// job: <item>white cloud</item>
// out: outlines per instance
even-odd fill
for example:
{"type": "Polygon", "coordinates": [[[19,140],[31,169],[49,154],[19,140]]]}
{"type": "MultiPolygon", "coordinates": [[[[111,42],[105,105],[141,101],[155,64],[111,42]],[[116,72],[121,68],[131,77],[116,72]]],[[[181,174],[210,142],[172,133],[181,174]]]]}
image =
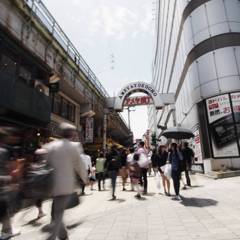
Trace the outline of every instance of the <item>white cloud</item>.
{"type": "Polygon", "coordinates": [[[152,32],[152,20],[151,15],[144,10],[135,12],[123,6],[114,4],[116,5],[106,5],[102,6],[95,10],[90,18],[91,22],[89,28],[90,26],[89,32],[90,31],[92,35],[97,35],[101,34],[114,37],[119,39],[123,39],[129,36],[135,37],[141,34],[148,33],[152,32]]]}

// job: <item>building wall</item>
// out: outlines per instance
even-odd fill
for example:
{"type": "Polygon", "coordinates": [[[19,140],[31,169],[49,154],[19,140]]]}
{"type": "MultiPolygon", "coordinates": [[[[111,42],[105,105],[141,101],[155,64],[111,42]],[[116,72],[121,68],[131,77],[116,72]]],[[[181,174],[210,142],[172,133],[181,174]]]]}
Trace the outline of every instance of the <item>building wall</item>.
{"type": "MultiPolygon", "coordinates": [[[[156,28],[156,53],[153,62],[153,84],[160,93],[174,92],[176,95],[176,124],[196,130],[196,126],[200,126],[203,116],[199,114],[199,110],[196,104],[203,101],[208,98],[224,93],[228,93],[240,90],[240,1],[236,0],[197,0],[188,1],[186,0],[162,0],[158,2],[158,14],[156,28]]],[[[240,160],[235,158],[230,161],[225,159],[211,160],[208,170],[217,169],[225,162],[228,166],[240,166],[240,160]]],[[[157,112],[157,119],[160,125],[164,125],[166,112],[170,109],[165,107],[165,110],[157,112]]],[[[154,112],[153,108],[149,108],[149,127],[154,130],[154,112]]],[[[201,141],[205,141],[201,132],[202,137],[201,141]]],[[[169,121],[168,126],[173,125],[169,121]]],[[[159,135],[162,130],[158,130],[159,135]]]]}

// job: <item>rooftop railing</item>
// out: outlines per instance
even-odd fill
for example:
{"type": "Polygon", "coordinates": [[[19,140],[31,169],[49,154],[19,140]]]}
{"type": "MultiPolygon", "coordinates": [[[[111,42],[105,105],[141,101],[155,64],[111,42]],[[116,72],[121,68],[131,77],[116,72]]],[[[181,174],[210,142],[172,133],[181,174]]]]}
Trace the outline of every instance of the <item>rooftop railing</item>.
{"type": "Polygon", "coordinates": [[[38,19],[44,26],[52,35],[54,38],[61,46],[72,60],[79,66],[81,70],[94,86],[100,93],[104,97],[109,97],[109,95],[96,76],[85,61],[76,48],[70,40],[56,21],[55,19],[41,0],[23,0],[29,7],[34,14],[38,19]]]}

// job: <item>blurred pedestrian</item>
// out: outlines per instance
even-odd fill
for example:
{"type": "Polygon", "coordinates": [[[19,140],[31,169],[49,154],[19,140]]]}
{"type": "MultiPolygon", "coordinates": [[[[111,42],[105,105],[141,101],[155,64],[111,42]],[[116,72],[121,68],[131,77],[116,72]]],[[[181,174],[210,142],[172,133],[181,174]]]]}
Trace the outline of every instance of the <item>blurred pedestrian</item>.
{"type": "Polygon", "coordinates": [[[171,145],[171,149],[169,157],[170,162],[172,166],[172,176],[174,187],[175,192],[176,196],[172,199],[175,200],[181,200],[180,193],[179,195],[180,187],[181,169],[181,167],[183,159],[182,153],[180,151],[176,143],[172,143],[171,145]]]}
{"type": "Polygon", "coordinates": [[[105,172],[106,158],[104,156],[103,152],[101,152],[100,151],[99,156],[96,160],[96,174],[98,182],[98,191],[101,191],[101,181],[103,185],[103,190],[105,190],[105,172]]]}
{"type": "Polygon", "coordinates": [[[158,171],[158,166],[159,168],[158,164],[158,160],[159,156],[158,155],[157,150],[155,147],[152,152],[151,158],[152,166],[154,174],[155,177],[158,171]]]}
{"type": "Polygon", "coordinates": [[[112,193],[112,200],[115,200],[116,198],[115,194],[116,186],[116,182],[119,170],[121,167],[121,162],[119,154],[116,148],[116,146],[112,146],[111,150],[107,157],[107,167],[108,173],[111,179],[112,193]]]}
{"type": "Polygon", "coordinates": [[[139,159],[139,154],[135,153],[133,156],[133,161],[132,161],[130,166],[129,167],[130,177],[133,190],[137,189],[137,195],[135,197],[139,199],[141,198],[139,182],[141,170],[138,163],[139,159]]]}
{"type": "Polygon", "coordinates": [[[166,146],[162,145],[159,147],[158,156],[158,168],[162,178],[163,188],[164,186],[164,191],[165,195],[170,196],[170,180],[164,175],[164,171],[166,163],[167,163],[168,155],[167,150],[166,152],[165,147],[166,146]]]}
{"type": "Polygon", "coordinates": [[[127,153],[126,149],[122,149],[120,153],[121,167],[120,171],[120,175],[122,179],[123,192],[124,191],[126,191],[126,188],[125,188],[128,176],[127,169],[127,153]]]}
{"type": "Polygon", "coordinates": [[[131,190],[134,191],[134,184],[131,177],[130,173],[131,169],[130,171],[131,164],[132,166],[134,162],[134,155],[135,151],[134,147],[131,147],[129,150],[129,154],[127,156],[127,166],[129,170],[130,179],[131,185],[131,190]]]}
{"type": "Polygon", "coordinates": [[[22,174],[22,161],[19,161],[13,153],[14,151],[14,146],[18,145],[20,139],[16,129],[3,127],[0,130],[0,221],[2,224],[1,239],[8,239],[15,236],[20,234],[20,230],[13,229],[11,221],[16,209],[15,208],[17,203],[20,199],[17,199],[19,188],[19,181],[22,174]]]}
{"type": "Polygon", "coordinates": [[[54,240],[58,237],[59,239],[66,240],[68,239],[68,234],[66,229],[62,221],[65,209],[70,201],[72,195],[75,189],[75,180],[76,173],[80,176],[84,183],[88,183],[88,177],[86,171],[85,163],[81,161],[80,156],[80,150],[79,146],[71,141],[75,135],[76,130],[75,126],[65,123],[61,123],[60,127],[62,134],[62,139],[50,143],[45,146],[48,152],[48,159],[49,163],[53,166],[54,170],[54,185],[53,189],[52,218],[52,223],[53,227],[50,236],[46,239],[50,240],[54,240]]]}
{"type": "Polygon", "coordinates": [[[142,187],[143,185],[143,194],[147,194],[147,189],[148,185],[147,174],[149,166],[149,162],[148,155],[147,151],[144,146],[145,146],[145,144],[142,140],[139,144],[137,152],[139,155],[140,174],[140,183],[142,187]]]}
{"type": "MultiPolygon", "coordinates": [[[[85,165],[86,173],[89,177],[89,179],[90,179],[92,172],[93,168],[92,170],[92,162],[91,157],[88,153],[87,155],[87,152],[83,150],[83,152],[81,154],[81,159],[84,161],[85,165]]],[[[84,181],[81,180],[82,195],[85,195],[85,186],[84,181]]],[[[93,190],[93,184],[91,182],[92,182],[94,181],[90,181],[90,186],[91,184],[91,190],[93,190]]]]}
{"type": "MultiPolygon", "coordinates": [[[[45,161],[47,160],[47,153],[46,149],[40,148],[36,150],[34,155],[34,159],[32,165],[32,169],[34,169],[34,165],[39,165],[45,161]]],[[[39,219],[47,215],[43,212],[42,203],[43,205],[43,200],[44,199],[40,198],[36,200],[36,206],[38,210],[38,214],[37,219],[39,219]]]]}
{"type": "Polygon", "coordinates": [[[183,145],[182,152],[183,158],[185,169],[182,170],[184,170],[187,184],[187,186],[191,187],[191,181],[189,173],[191,170],[192,163],[194,158],[194,151],[189,147],[188,142],[184,142],[183,145]]]}

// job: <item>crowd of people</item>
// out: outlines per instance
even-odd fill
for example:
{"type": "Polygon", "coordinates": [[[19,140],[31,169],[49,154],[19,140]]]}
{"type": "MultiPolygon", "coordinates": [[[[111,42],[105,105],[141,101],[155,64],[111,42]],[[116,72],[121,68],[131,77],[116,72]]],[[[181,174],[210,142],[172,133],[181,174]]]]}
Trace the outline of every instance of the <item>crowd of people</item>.
{"type": "Polygon", "coordinates": [[[76,192],[76,183],[80,184],[81,194],[84,195],[86,186],[90,185],[90,190],[94,190],[94,183],[97,182],[98,191],[106,190],[105,181],[109,177],[111,184],[111,200],[116,200],[116,187],[117,177],[121,176],[122,188],[123,192],[127,190],[127,180],[130,179],[130,191],[136,191],[135,197],[139,199],[148,194],[148,179],[149,169],[153,170],[155,176],[161,176],[163,189],[166,196],[171,196],[170,187],[170,181],[172,178],[175,193],[174,200],[181,200],[180,191],[180,182],[182,178],[182,172],[185,172],[186,182],[182,187],[191,186],[191,181],[189,173],[194,156],[193,150],[189,147],[187,141],[180,145],[172,142],[169,147],[162,145],[151,150],[146,148],[144,142],[139,142],[137,146],[133,146],[128,149],[118,149],[115,145],[107,152],[99,151],[96,159],[92,159],[89,153],[84,151],[80,142],[71,142],[76,133],[76,128],[69,124],[63,122],[60,126],[62,134],[62,139],[51,142],[39,147],[35,152],[30,162],[23,159],[18,156],[14,148],[19,140],[16,134],[10,134],[6,129],[0,131],[0,221],[2,224],[2,233],[1,240],[8,239],[20,233],[19,231],[14,231],[11,224],[11,217],[24,206],[23,202],[27,199],[31,206],[34,205],[38,208],[38,218],[45,216],[42,207],[43,201],[52,197],[51,224],[51,230],[47,240],[53,240],[57,239],[68,240],[68,233],[62,221],[65,209],[73,207],[78,204],[78,196],[76,192]]]}

